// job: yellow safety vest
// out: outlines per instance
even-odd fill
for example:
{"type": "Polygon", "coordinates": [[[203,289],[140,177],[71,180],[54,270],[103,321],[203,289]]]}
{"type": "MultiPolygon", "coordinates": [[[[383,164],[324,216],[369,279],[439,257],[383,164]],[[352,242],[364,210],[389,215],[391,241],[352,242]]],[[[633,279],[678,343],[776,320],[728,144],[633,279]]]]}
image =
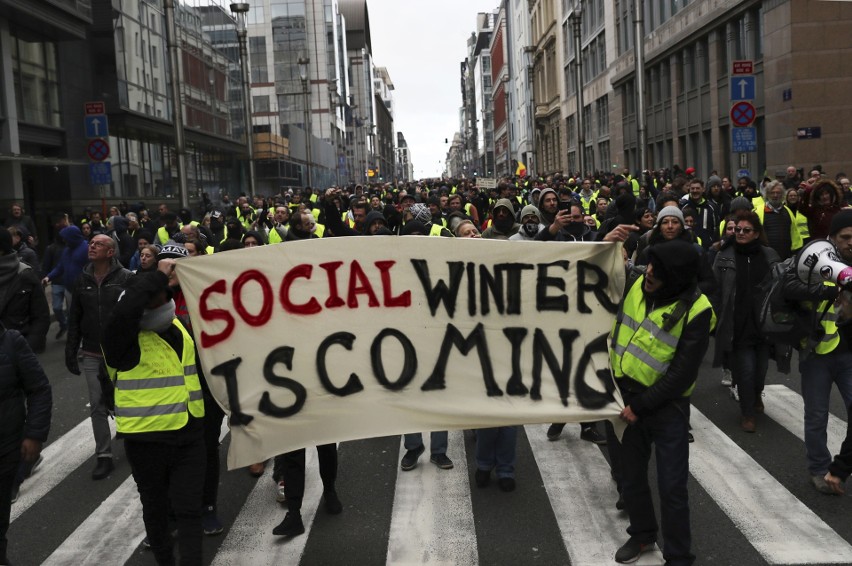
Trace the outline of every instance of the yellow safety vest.
{"type": "MultiPolygon", "coordinates": [[[[688,320],[693,319],[707,309],[711,310],[711,331],[715,327],[716,318],[709,301],[702,293],[694,302],[687,313],[669,330],[664,329],[665,322],[677,306],[679,301],[675,301],[663,307],[657,308],[646,315],[646,304],[643,290],[644,276],[640,276],[634,283],[624,300],[621,313],[614,323],[610,336],[610,360],[613,373],[616,378],[628,377],[648,387],[654,385],[667,371],[675,355],[678,343],[688,320]]],[[[684,397],[690,396],[695,384],[694,383],[683,393],[684,397]]]]}
{"type": "MultiPolygon", "coordinates": [[[[821,301],[816,308],[817,315],[822,317],[820,323],[823,328],[824,334],[819,342],[813,347],[813,352],[817,354],[826,354],[835,350],[840,342],[837,324],[838,313],[834,309],[833,301],[828,305],[829,301],[821,301]],[[828,306],[828,309],[823,316],[822,312],[828,306]]],[[[806,301],[802,304],[807,308],[813,308],[813,303],[806,301]]],[[[806,346],[807,338],[801,342],[803,348],[806,346]]],[[[826,285],[834,285],[833,283],[825,282],[826,285]]]]}
{"type": "Polygon", "coordinates": [[[268,243],[271,244],[282,243],[283,239],[277,229],[274,226],[270,231],[268,237],[268,243]]]}
{"type": "MultiPolygon", "coordinates": [[[[163,246],[169,241],[170,237],[164,225],[158,229],[157,233],[157,237],[163,246]]],[[[178,223],[178,226],[182,228],[182,224],[178,223]]]]}
{"type": "MultiPolygon", "coordinates": [[[[791,250],[795,251],[801,248],[803,244],[803,241],[799,226],[793,212],[786,205],[782,207],[789,215],[791,222],[790,234],[791,238],[791,250]]],[[[758,207],[753,211],[757,214],[762,226],[764,223],[766,205],[758,207]]]]}
{"type": "Polygon", "coordinates": [[[433,223],[430,229],[429,237],[430,236],[441,236],[444,227],[433,223]]]}
{"type": "Polygon", "coordinates": [[[108,372],[115,384],[115,416],[117,432],[129,434],[178,430],[187,424],[190,412],[196,418],[204,417],[204,401],[196,366],[194,342],[181,323],[175,318],[172,323],[180,330],[183,337],[182,359],[178,359],[176,352],[166,341],[153,331],[140,331],[138,337],[140,349],[140,359],[138,365],[129,371],[120,371],[107,367],[108,372]]]}
{"type": "Polygon", "coordinates": [[[316,223],[316,229],[315,234],[316,234],[318,238],[320,238],[324,237],[324,232],[325,228],[324,224],[316,223]]]}
{"type": "Polygon", "coordinates": [[[808,222],[808,218],[802,213],[797,211],[794,215],[795,222],[798,227],[800,235],[802,240],[807,239],[810,237],[808,222]]]}

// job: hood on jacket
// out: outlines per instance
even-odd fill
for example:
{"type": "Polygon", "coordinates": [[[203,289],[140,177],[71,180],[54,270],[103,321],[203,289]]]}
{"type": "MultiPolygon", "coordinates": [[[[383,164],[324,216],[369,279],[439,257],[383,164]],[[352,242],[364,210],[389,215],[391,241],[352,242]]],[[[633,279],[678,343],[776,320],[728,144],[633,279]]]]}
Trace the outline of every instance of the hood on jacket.
{"type": "Polygon", "coordinates": [[[117,234],[123,234],[127,232],[129,227],[129,221],[125,217],[121,216],[113,216],[110,220],[111,225],[117,234]]]}
{"type": "Polygon", "coordinates": [[[653,298],[666,300],[676,297],[697,284],[697,277],[700,267],[700,257],[695,245],[691,244],[680,239],[654,244],[648,248],[648,263],[653,266],[653,270],[655,277],[663,282],[663,287],[652,294],[653,298]]]}
{"type": "Polygon", "coordinates": [[[71,248],[77,247],[80,243],[84,241],[84,237],[80,229],[76,226],[71,225],[64,228],[60,231],[60,235],[66,243],[67,246],[71,248]]]}
{"type": "Polygon", "coordinates": [[[383,225],[387,226],[387,221],[382,213],[376,210],[372,210],[367,214],[364,226],[364,233],[369,234],[369,228],[373,223],[377,221],[382,221],[383,225]]]}

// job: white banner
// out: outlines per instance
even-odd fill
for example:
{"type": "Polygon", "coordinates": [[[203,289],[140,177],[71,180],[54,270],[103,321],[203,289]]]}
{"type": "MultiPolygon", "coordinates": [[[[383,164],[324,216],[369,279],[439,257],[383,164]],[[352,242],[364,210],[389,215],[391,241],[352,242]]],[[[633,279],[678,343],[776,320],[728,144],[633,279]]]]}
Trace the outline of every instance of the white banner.
{"type": "Polygon", "coordinates": [[[592,421],[616,418],[623,405],[608,368],[607,338],[625,281],[621,245],[602,243],[515,242],[411,236],[332,238],[280,244],[179,260],[176,269],[187,300],[203,370],[213,395],[230,417],[232,439],[228,460],[229,468],[245,466],[294,449],[319,444],[421,431],[475,428],[531,423],[592,421]]]}

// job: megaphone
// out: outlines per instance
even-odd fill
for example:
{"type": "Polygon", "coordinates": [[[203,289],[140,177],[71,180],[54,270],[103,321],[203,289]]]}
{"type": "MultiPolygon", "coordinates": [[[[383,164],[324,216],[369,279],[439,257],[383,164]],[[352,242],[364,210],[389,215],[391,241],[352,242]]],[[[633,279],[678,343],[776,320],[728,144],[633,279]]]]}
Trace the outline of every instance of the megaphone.
{"type": "Polygon", "coordinates": [[[810,285],[826,281],[832,282],[842,287],[852,284],[852,267],[841,261],[833,243],[827,240],[821,239],[811,241],[799,251],[797,263],[797,274],[801,281],[810,285]]]}

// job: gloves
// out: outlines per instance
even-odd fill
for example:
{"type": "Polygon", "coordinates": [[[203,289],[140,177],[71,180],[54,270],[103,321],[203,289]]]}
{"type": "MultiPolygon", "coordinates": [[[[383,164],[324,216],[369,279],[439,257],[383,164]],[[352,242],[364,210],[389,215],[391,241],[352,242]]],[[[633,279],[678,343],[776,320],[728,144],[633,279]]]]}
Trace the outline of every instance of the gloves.
{"type": "Polygon", "coordinates": [[[69,372],[75,375],[80,375],[81,373],[76,353],[70,350],[66,350],[65,359],[65,365],[69,372]]]}

